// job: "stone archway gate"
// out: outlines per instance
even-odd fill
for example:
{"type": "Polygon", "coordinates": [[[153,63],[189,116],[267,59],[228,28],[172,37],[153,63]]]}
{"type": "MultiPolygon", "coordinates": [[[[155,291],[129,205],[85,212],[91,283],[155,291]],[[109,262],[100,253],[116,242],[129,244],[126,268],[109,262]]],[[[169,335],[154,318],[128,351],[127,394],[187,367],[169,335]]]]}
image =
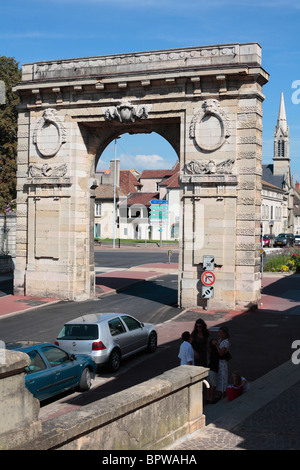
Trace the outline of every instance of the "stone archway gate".
{"type": "Polygon", "coordinates": [[[255,304],[260,297],[260,256],[259,252],[262,126],[262,87],[268,80],[268,76],[261,66],[261,48],[257,43],[210,46],[44,62],[22,65],[22,80],[14,89],[19,95],[17,199],[17,247],[15,273],[15,293],[75,300],[87,299],[94,296],[94,278],[93,216],[96,163],[105,147],[121,133],[157,132],[168,140],[177,152],[180,163],[181,207],[181,224],[179,274],[179,305],[183,307],[207,306],[208,299],[210,308],[235,308],[255,304]],[[203,290],[202,274],[205,269],[213,270],[214,283],[203,290]]]}

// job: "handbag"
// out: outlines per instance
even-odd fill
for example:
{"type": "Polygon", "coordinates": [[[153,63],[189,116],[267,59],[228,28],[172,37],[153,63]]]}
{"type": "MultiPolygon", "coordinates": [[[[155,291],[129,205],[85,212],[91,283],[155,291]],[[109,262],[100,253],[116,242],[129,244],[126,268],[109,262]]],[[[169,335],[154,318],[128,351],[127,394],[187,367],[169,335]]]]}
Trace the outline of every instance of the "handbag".
{"type": "Polygon", "coordinates": [[[227,351],[222,357],[222,359],[226,359],[224,360],[228,361],[232,359],[232,355],[231,355],[230,351],[227,351]]]}

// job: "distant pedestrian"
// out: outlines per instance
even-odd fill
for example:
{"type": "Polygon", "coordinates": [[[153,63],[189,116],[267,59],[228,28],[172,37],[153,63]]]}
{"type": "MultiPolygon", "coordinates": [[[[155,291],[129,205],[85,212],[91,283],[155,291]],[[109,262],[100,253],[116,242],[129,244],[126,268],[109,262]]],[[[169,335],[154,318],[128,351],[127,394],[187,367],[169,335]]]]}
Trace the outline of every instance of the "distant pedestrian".
{"type": "Polygon", "coordinates": [[[183,342],[182,343],[179,350],[179,354],[178,356],[180,360],[180,365],[194,365],[194,351],[191,345],[191,336],[189,332],[185,331],[182,335],[183,342]]]}
{"type": "Polygon", "coordinates": [[[222,397],[225,397],[228,383],[228,359],[230,354],[229,349],[230,345],[229,340],[230,336],[228,328],[225,326],[219,327],[219,335],[220,339],[217,341],[213,341],[213,343],[216,347],[220,357],[219,361],[218,374],[217,386],[216,390],[220,392],[222,397]]]}
{"type": "Polygon", "coordinates": [[[207,367],[208,360],[209,342],[209,334],[206,323],[200,317],[195,323],[194,329],[191,334],[192,338],[192,346],[194,350],[195,356],[195,365],[200,366],[207,367]]]}

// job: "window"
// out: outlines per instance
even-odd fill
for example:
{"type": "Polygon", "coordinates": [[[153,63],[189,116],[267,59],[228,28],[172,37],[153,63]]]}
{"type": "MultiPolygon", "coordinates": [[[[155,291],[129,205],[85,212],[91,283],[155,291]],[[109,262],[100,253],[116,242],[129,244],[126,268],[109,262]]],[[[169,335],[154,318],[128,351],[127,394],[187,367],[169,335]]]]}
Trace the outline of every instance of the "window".
{"type": "Polygon", "coordinates": [[[172,225],[171,230],[171,238],[179,238],[179,225],[180,224],[176,223],[172,225]]]}
{"type": "Polygon", "coordinates": [[[95,203],[95,216],[100,217],[101,215],[102,203],[95,203]]]}
{"type": "Polygon", "coordinates": [[[97,238],[101,238],[101,224],[96,223],[95,226],[95,237],[97,238]]]}
{"type": "Polygon", "coordinates": [[[30,358],[31,362],[28,369],[28,373],[33,373],[47,368],[42,358],[38,352],[39,351],[33,350],[28,352],[27,353],[30,358]]]}
{"type": "Polygon", "coordinates": [[[138,321],[131,317],[126,316],[122,316],[122,320],[123,320],[130,331],[135,330],[141,328],[141,324],[138,321]]]}
{"type": "Polygon", "coordinates": [[[112,336],[116,336],[125,332],[125,329],[119,317],[108,322],[109,329],[112,336]]]}
{"type": "Polygon", "coordinates": [[[58,365],[60,365],[69,361],[69,357],[67,353],[58,348],[53,347],[51,346],[47,346],[42,349],[43,352],[49,362],[51,367],[55,367],[58,365]]]}
{"type": "Polygon", "coordinates": [[[58,339],[71,340],[91,340],[98,339],[98,326],[95,324],[65,324],[58,336],[58,339]]]}

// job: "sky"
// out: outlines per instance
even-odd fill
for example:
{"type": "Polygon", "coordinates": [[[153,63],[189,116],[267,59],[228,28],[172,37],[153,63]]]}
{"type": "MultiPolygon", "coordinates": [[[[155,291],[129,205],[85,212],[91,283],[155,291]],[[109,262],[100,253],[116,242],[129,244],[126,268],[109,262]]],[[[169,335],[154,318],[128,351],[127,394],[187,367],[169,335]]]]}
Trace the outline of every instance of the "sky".
{"type": "MultiPolygon", "coordinates": [[[[263,88],[265,99],[263,106],[263,164],[272,163],[273,151],[273,136],[278,114],[281,92],[284,93],[285,106],[290,133],[290,153],[292,174],[295,182],[300,180],[300,2],[286,0],[91,0],[16,0],[12,2],[1,2],[0,55],[15,58],[20,65],[33,62],[84,57],[221,44],[257,42],[262,46],[262,66],[270,75],[269,82],[263,88]]],[[[130,136],[126,134],[117,142],[116,155],[121,163],[121,168],[149,169],[170,168],[176,163],[177,157],[171,145],[157,134],[130,136]]],[[[109,168],[109,160],[114,158],[115,147],[113,142],[105,149],[97,169],[109,168]]]]}

